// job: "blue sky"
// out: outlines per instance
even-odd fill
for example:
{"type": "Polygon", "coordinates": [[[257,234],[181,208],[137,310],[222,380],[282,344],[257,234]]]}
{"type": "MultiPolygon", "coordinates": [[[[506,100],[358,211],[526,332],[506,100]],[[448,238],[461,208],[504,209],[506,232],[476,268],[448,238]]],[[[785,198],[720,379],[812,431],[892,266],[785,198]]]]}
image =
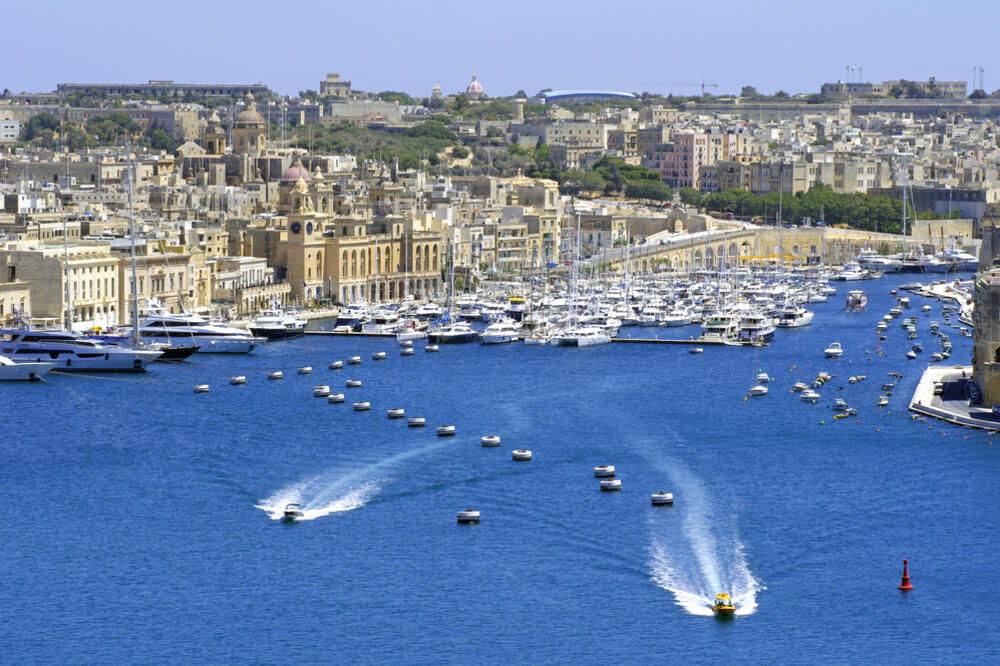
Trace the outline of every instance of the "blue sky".
{"type": "Polygon", "coordinates": [[[316,87],[327,71],[336,71],[365,91],[399,90],[425,97],[436,82],[448,93],[462,90],[475,72],[489,94],[508,95],[522,88],[531,95],[542,88],[589,88],[693,94],[700,88],[681,84],[705,81],[720,85],[710,92],[737,92],[747,83],[762,91],[817,92],[821,82],[846,79],[845,66],[862,67],[865,81],[892,78],[970,80],[973,65],[983,66],[986,90],[1000,89],[1000,68],[990,35],[1000,16],[1000,2],[931,2],[924,0],[843,0],[839,2],[721,0],[606,2],[548,2],[541,0],[386,2],[257,2],[113,2],[106,0],[52,2],[39,0],[5,29],[5,64],[0,70],[0,87],[15,91],[52,91],[58,82],[143,82],[153,78],[195,83],[265,83],[284,95],[316,87]],[[13,29],[16,21],[27,21],[22,29],[13,29]]]}

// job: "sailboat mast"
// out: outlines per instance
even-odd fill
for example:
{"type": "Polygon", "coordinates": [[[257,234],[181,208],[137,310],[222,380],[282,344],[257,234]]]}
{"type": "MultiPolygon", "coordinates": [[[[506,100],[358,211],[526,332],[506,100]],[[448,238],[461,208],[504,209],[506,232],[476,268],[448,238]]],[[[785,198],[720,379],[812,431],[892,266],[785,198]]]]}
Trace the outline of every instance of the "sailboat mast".
{"type": "Polygon", "coordinates": [[[65,315],[67,320],[66,325],[67,330],[72,331],[72,327],[74,315],[72,300],[72,292],[69,277],[69,260],[66,217],[64,215],[62,223],[63,227],[64,263],[63,277],[65,285],[65,296],[66,304],[65,315]]]}
{"type": "Polygon", "coordinates": [[[136,266],[136,249],[134,219],[131,155],[129,144],[126,144],[127,170],[128,170],[127,181],[129,204],[129,226],[131,257],[131,268],[132,322],[132,341],[133,345],[138,345],[139,338],[138,325],[138,312],[136,266]]]}

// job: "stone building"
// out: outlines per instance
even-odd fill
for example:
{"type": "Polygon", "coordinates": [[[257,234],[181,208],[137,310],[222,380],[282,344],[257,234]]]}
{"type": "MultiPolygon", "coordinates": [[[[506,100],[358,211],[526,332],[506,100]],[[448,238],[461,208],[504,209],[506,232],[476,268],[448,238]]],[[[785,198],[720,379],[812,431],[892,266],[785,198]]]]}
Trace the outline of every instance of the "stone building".
{"type": "Polygon", "coordinates": [[[991,405],[1000,404],[1000,270],[987,270],[977,274],[975,282],[973,320],[974,325],[973,348],[973,380],[979,394],[982,404],[991,405]]]}

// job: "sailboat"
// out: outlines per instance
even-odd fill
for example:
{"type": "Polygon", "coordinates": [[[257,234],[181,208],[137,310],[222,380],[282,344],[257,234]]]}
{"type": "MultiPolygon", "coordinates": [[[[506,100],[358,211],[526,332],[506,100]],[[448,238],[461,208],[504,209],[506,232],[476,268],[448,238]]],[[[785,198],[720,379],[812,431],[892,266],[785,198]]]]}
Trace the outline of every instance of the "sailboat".
{"type": "Polygon", "coordinates": [[[564,346],[587,347],[610,343],[612,338],[598,326],[582,326],[578,324],[577,285],[579,270],[580,238],[580,214],[577,213],[577,226],[575,256],[572,267],[571,276],[570,307],[570,324],[553,335],[550,340],[550,345],[557,346],[564,346]]]}
{"type": "Polygon", "coordinates": [[[767,395],[768,391],[767,387],[761,377],[766,377],[766,374],[758,371],[758,355],[760,343],[754,343],[754,380],[756,384],[749,389],[749,396],[756,397],[767,395]]]}
{"type": "Polygon", "coordinates": [[[449,288],[446,306],[446,312],[442,321],[430,329],[427,336],[431,343],[464,343],[478,341],[482,335],[467,322],[454,319],[452,309],[454,301],[454,245],[449,243],[450,254],[449,263],[449,288]]]}

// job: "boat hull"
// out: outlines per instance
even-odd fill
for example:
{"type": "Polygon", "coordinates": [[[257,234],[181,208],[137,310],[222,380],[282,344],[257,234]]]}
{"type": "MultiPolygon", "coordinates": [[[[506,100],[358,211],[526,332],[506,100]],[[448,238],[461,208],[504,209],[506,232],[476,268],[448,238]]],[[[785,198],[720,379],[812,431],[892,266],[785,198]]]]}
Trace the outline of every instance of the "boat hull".
{"type": "Polygon", "coordinates": [[[252,335],[264,338],[270,341],[284,340],[296,338],[304,336],[304,328],[299,328],[291,329],[275,327],[276,328],[266,327],[250,327],[249,329],[252,335]]]}

